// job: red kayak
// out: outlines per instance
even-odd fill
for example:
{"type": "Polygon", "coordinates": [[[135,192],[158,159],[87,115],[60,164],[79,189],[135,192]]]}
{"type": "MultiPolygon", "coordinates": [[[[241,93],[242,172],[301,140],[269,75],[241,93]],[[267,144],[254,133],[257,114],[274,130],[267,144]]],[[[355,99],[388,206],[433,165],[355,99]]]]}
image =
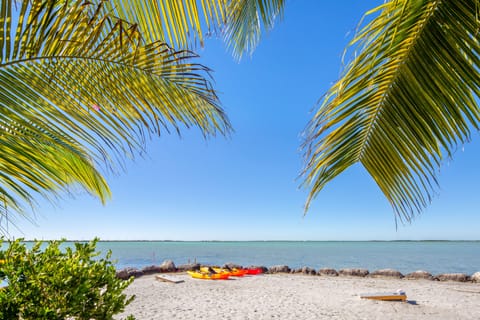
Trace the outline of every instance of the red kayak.
{"type": "Polygon", "coordinates": [[[263,269],[261,268],[250,268],[246,269],[242,269],[245,270],[247,275],[256,275],[261,274],[263,273],[263,269]]]}

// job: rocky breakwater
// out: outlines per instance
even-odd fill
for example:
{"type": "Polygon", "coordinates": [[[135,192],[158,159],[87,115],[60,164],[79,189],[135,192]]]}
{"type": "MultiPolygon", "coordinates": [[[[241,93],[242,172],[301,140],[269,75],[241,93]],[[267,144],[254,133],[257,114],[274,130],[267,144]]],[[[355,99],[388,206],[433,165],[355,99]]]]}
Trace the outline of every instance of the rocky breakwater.
{"type": "Polygon", "coordinates": [[[291,271],[290,267],[289,267],[285,265],[277,265],[269,267],[267,273],[271,274],[278,273],[290,273],[291,271]]]}
{"type": "Polygon", "coordinates": [[[399,279],[404,278],[404,275],[400,272],[398,270],[392,269],[379,269],[381,270],[377,270],[369,274],[369,277],[380,278],[394,278],[399,279]]]}
{"type": "Polygon", "coordinates": [[[309,267],[303,266],[305,267],[294,269],[291,270],[291,273],[295,273],[309,275],[316,275],[317,273],[318,272],[314,269],[309,267]]]}
{"type": "Polygon", "coordinates": [[[405,276],[405,279],[412,280],[424,279],[427,280],[433,280],[433,278],[432,274],[426,271],[421,270],[417,270],[417,271],[410,273],[405,276]]]}
{"type": "Polygon", "coordinates": [[[471,277],[472,282],[480,283],[480,272],[475,272],[477,273],[474,273],[471,277]]]}
{"type": "Polygon", "coordinates": [[[340,269],[338,272],[339,276],[346,276],[363,277],[367,276],[369,273],[370,272],[366,269],[358,268],[347,268],[345,269],[340,269]]]}
{"type": "Polygon", "coordinates": [[[153,265],[145,267],[141,269],[133,268],[127,268],[117,271],[116,276],[121,279],[126,280],[132,277],[136,278],[145,275],[160,273],[176,272],[177,269],[173,261],[169,260],[165,260],[163,263],[157,266],[153,265]]]}
{"type": "MultiPolygon", "coordinates": [[[[435,275],[423,270],[420,270],[403,275],[400,271],[393,269],[382,269],[371,272],[367,269],[359,268],[346,268],[338,270],[331,268],[321,268],[317,270],[306,266],[294,269],[286,265],[275,265],[270,267],[260,266],[251,266],[246,268],[261,268],[263,273],[270,274],[284,273],[293,274],[299,274],[315,276],[326,276],[361,277],[384,278],[398,279],[415,280],[452,281],[459,282],[469,282],[480,283],[480,271],[470,275],[462,273],[446,273],[435,275]]],[[[166,260],[159,265],[155,265],[147,266],[141,269],[133,268],[127,268],[117,271],[117,277],[123,279],[128,279],[132,277],[136,278],[145,275],[160,273],[183,272],[190,270],[200,270],[201,263],[192,263],[176,266],[174,262],[170,260],[166,260]]],[[[227,263],[222,266],[227,269],[239,268],[244,268],[240,265],[231,263],[227,263]]]]}
{"type": "Polygon", "coordinates": [[[337,271],[335,269],[331,268],[322,268],[318,270],[317,274],[321,276],[337,276],[339,275],[337,271]]]}
{"type": "Polygon", "coordinates": [[[442,274],[434,275],[433,280],[444,281],[448,281],[465,282],[470,281],[470,276],[466,275],[468,274],[460,273],[446,273],[442,274]]]}

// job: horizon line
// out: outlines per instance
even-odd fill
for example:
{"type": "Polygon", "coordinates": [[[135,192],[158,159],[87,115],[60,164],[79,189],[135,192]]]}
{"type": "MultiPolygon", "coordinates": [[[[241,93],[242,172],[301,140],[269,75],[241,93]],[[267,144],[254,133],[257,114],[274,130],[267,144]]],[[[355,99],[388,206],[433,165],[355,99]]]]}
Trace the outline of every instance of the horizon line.
{"type": "MultiPolygon", "coordinates": [[[[378,239],[364,240],[188,240],[154,239],[156,240],[148,239],[105,239],[107,240],[98,239],[98,242],[480,242],[480,239],[468,240],[470,239],[454,239],[456,240],[448,239],[413,239],[379,240],[378,239]]],[[[94,240],[94,238],[90,239],[72,239],[62,238],[60,239],[24,239],[21,241],[30,242],[39,241],[48,242],[55,241],[78,242],[88,242],[94,240]]],[[[5,239],[5,241],[9,241],[9,239],[5,239]]],[[[16,239],[22,239],[21,237],[16,239]]],[[[13,241],[14,239],[10,239],[13,241]]]]}

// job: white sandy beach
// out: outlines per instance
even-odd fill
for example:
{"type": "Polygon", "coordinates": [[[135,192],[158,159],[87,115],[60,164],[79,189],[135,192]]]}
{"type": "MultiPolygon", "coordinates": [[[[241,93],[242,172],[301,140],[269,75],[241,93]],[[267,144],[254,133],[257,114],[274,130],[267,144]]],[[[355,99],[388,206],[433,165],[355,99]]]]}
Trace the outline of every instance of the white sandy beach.
{"type": "Polygon", "coordinates": [[[270,274],[258,276],[252,276],[223,281],[199,280],[193,279],[183,273],[173,275],[185,281],[178,284],[157,281],[154,275],[144,276],[136,279],[126,291],[128,295],[135,295],[136,299],[129,305],[124,313],[115,318],[121,319],[132,313],[138,320],[171,319],[191,320],[198,319],[250,319],[254,320],[269,319],[386,319],[480,319],[480,283],[443,282],[423,280],[407,280],[349,277],[312,276],[296,274],[270,274]],[[407,294],[408,302],[391,302],[366,300],[359,297],[361,293],[389,292],[403,289],[407,294]]]}

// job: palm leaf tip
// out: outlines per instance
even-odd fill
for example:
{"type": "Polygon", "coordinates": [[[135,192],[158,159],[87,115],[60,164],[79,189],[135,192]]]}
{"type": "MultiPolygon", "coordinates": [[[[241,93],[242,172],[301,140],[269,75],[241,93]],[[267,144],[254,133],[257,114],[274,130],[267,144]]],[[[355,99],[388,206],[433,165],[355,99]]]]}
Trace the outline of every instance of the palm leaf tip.
{"type": "Polygon", "coordinates": [[[252,55],[260,40],[262,31],[267,31],[272,29],[276,20],[282,19],[285,5],[285,0],[240,0],[238,1],[230,1],[227,10],[227,20],[223,32],[223,36],[228,48],[231,48],[235,58],[240,60],[245,51],[252,55]]]}
{"type": "Polygon", "coordinates": [[[470,139],[470,129],[480,127],[480,110],[474,97],[479,95],[480,75],[480,47],[476,36],[480,25],[478,18],[479,0],[451,1],[418,1],[399,0],[387,2],[372,12],[378,14],[360,30],[352,44],[357,50],[356,56],[346,68],[341,78],[328,92],[307,130],[307,141],[304,145],[306,160],[303,176],[310,189],[307,206],[323,186],[354,163],[361,163],[372,177],[391,204],[396,215],[403,221],[409,221],[430,204],[438,189],[437,176],[445,154],[452,155],[459,144],[464,143],[470,139]]]}

